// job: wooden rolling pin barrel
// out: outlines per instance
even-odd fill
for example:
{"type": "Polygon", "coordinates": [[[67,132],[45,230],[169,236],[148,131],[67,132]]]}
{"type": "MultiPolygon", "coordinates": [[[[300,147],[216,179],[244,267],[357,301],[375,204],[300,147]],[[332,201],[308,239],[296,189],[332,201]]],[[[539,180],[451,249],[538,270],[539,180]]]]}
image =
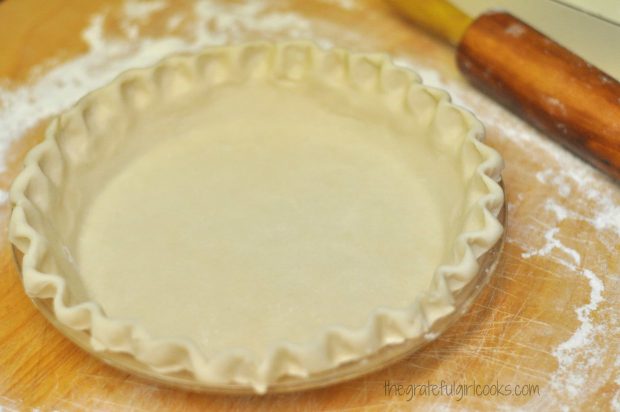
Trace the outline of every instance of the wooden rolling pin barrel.
{"type": "Polygon", "coordinates": [[[444,0],[426,0],[421,2],[408,0],[390,0],[394,5],[410,18],[457,47],[457,65],[470,82],[573,152],[609,175],[616,182],[620,181],[620,83],[613,78],[510,14],[503,12],[489,12],[474,20],[444,0]]]}

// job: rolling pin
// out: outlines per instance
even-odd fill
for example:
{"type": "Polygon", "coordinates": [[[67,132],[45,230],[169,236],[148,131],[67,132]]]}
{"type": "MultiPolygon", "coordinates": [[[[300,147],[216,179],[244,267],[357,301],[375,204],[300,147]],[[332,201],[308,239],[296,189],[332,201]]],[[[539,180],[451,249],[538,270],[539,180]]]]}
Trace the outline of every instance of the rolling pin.
{"type": "Polygon", "coordinates": [[[389,0],[392,4],[411,19],[456,47],[457,64],[460,70],[471,83],[571,151],[609,175],[615,182],[620,182],[620,83],[613,78],[507,12],[495,11],[486,13],[474,19],[444,0],[389,0]]]}

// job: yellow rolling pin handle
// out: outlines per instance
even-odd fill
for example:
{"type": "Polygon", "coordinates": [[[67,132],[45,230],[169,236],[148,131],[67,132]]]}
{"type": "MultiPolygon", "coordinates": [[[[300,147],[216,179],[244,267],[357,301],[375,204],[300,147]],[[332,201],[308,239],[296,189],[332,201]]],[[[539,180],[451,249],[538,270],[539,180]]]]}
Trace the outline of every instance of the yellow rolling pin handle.
{"type": "Polygon", "coordinates": [[[465,31],[473,19],[445,0],[389,0],[394,6],[405,14],[409,18],[436,35],[444,39],[454,46],[458,45],[465,31]]]}

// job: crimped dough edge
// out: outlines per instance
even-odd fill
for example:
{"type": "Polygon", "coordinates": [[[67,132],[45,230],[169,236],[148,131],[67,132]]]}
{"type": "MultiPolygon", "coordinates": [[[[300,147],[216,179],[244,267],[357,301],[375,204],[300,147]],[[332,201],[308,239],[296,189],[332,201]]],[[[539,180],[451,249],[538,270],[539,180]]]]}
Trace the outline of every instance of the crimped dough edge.
{"type": "MultiPolygon", "coordinates": [[[[504,201],[504,193],[499,184],[503,162],[499,154],[483,143],[484,131],[482,124],[468,111],[452,104],[447,93],[425,86],[414,72],[396,67],[386,55],[355,53],[342,49],[323,50],[313,43],[296,41],[276,43],[260,42],[209,48],[197,54],[168,57],[153,67],[126,71],[108,85],[91,93],[53,120],[47,130],[45,139],[27,154],[24,167],[13,183],[10,195],[13,208],[9,224],[9,239],[23,253],[22,270],[24,288],[30,297],[51,300],[54,313],[59,322],[73,329],[89,331],[91,344],[96,350],[126,353],[157,372],[164,374],[186,371],[201,383],[222,385],[232,383],[252,386],[257,393],[264,393],[270,385],[285,377],[304,377],[334,368],[344,363],[359,360],[387,346],[422,337],[430,331],[434,323],[453,313],[466,298],[461,292],[469,284],[476,281],[479,270],[479,258],[491,249],[500,238],[503,229],[498,217],[504,201]],[[52,245],[44,233],[47,211],[60,205],[54,191],[64,182],[64,163],[73,160],[61,153],[57,139],[64,117],[83,116],[91,102],[112,90],[122,101],[117,110],[122,110],[127,96],[122,90],[133,81],[156,82],[163,68],[199,73],[212,58],[225,59],[231,64],[233,76],[270,75],[276,72],[291,81],[303,81],[305,71],[313,70],[338,55],[336,66],[341,65],[343,77],[334,77],[333,81],[348,82],[352,88],[372,84],[377,93],[388,94],[400,107],[441,134],[442,130],[452,130],[450,123],[455,113],[467,127],[449,140],[466,175],[466,208],[463,212],[463,229],[456,238],[453,256],[436,269],[430,289],[419,296],[412,296],[412,303],[405,309],[374,308],[362,330],[351,330],[341,327],[329,327],[313,341],[303,345],[281,342],[262,360],[240,350],[227,350],[207,359],[195,343],[187,339],[153,337],[137,322],[108,317],[96,302],[89,301],[73,305],[67,304],[67,281],[63,274],[41,268],[50,258],[52,245]],[[242,68],[252,67],[248,60],[257,63],[255,73],[246,74],[242,68]]],[[[80,139],[94,139],[77,135],[66,144],[79,144],[80,139]]]]}

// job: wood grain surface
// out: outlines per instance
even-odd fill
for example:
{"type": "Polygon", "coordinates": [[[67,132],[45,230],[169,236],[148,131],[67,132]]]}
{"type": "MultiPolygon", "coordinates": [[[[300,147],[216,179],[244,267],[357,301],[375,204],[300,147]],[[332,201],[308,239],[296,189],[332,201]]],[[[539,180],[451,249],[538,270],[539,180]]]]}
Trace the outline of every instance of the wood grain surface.
{"type": "MultiPolygon", "coordinates": [[[[349,382],[314,391],[284,395],[239,397],[192,393],[158,386],[111,368],[77,348],[47,323],[24,294],[4,229],[0,241],[0,410],[198,410],[330,410],[353,409],[382,410],[451,410],[455,409],[488,410],[515,407],[542,410],[618,410],[620,403],[619,325],[617,316],[620,305],[620,238],[618,230],[619,187],[606,177],[571,156],[467,85],[454,66],[454,50],[413,27],[380,0],[351,2],[274,0],[268,8],[308,19],[304,30],[333,44],[360,50],[387,52],[422,69],[428,79],[441,82],[486,124],[489,144],[497,148],[506,159],[504,178],[508,201],[507,242],[496,272],[469,312],[448,331],[419,352],[386,369],[349,382]],[[442,382],[468,384],[538,385],[538,393],[525,396],[475,395],[462,396],[435,395],[402,396],[385,393],[385,384],[438,384],[442,382]]],[[[36,0],[6,0],[0,3],[0,86],[10,89],[30,84],[47,71],[88,51],[81,34],[95,13],[105,16],[105,35],[120,36],[118,28],[123,18],[122,1],[36,0]]],[[[0,189],[7,189],[19,168],[25,152],[42,138],[47,119],[16,140],[5,155],[8,167],[0,177],[0,189]]],[[[178,0],[139,23],[139,36],[156,38],[167,33],[166,22],[173,15],[183,14],[191,25],[191,0],[178,0]]],[[[0,212],[0,224],[5,228],[9,211],[5,203],[0,212]]],[[[254,30],[233,40],[262,37],[262,32],[254,30]]],[[[293,36],[291,32],[266,35],[270,38],[293,36]]]]}

